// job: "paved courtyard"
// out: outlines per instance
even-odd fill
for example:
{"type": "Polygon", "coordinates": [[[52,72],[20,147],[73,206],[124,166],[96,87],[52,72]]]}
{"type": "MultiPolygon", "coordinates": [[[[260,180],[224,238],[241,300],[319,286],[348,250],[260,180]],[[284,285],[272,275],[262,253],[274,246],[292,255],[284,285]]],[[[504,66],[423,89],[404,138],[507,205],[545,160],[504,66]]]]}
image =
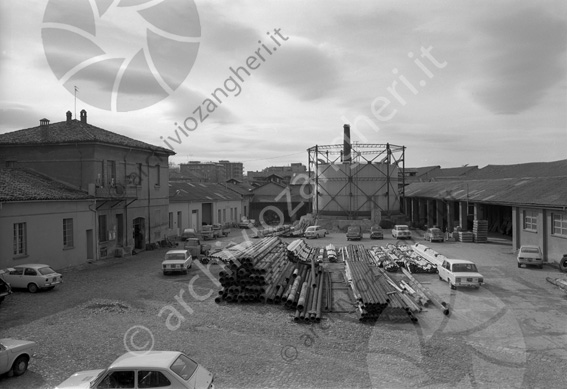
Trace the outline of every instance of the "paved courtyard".
{"type": "MultiPolygon", "coordinates": [[[[546,277],[560,278],[562,274],[552,267],[519,269],[509,241],[498,239],[486,244],[450,242],[430,244],[435,250],[448,256],[470,259],[476,262],[487,283],[479,290],[452,290],[432,274],[415,275],[420,281],[450,304],[452,313],[447,317],[431,304],[418,314],[418,324],[379,321],[374,324],[360,323],[352,313],[330,314],[318,325],[293,323],[292,313],[282,306],[251,304],[216,304],[213,299],[219,289],[214,282],[220,266],[210,266],[207,270],[194,265],[188,275],[163,276],[159,267],[165,249],[145,252],[128,258],[107,260],[64,271],[64,284],[52,291],[33,294],[18,290],[0,306],[0,336],[37,341],[39,349],[26,374],[20,377],[0,377],[0,387],[7,389],[52,388],[76,371],[105,367],[128,349],[145,348],[182,350],[213,372],[218,388],[330,388],[371,387],[396,388],[419,387],[446,388],[564,388],[567,362],[567,294],[546,281],[546,277]]],[[[335,233],[323,239],[307,241],[312,246],[347,245],[344,234],[335,233]]],[[[366,236],[361,243],[367,246],[396,242],[388,236],[384,241],[372,241],[366,236]]],[[[221,243],[243,240],[237,230],[221,243]]]]}

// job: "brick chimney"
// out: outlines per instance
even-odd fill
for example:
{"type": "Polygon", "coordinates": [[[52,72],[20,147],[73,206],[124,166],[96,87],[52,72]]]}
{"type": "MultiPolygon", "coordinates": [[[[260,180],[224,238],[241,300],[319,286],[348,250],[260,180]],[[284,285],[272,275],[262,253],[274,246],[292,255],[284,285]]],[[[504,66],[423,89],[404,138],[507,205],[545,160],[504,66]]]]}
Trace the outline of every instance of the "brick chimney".
{"type": "Polygon", "coordinates": [[[40,127],[45,127],[43,126],[47,127],[48,126],[50,121],[48,119],[44,118],[42,119],[40,119],[40,127]]]}
{"type": "Polygon", "coordinates": [[[71,111],[67,111],[66,114],[66,122],[69,123],[72,121],[72,115],[71,111]]]}
{"type": "Polygon", "coordinates": [[[87,114],[86,109],[85,111],[84,109],[80,111],[80,121],[83,123],[87,123],[87,114]]]}

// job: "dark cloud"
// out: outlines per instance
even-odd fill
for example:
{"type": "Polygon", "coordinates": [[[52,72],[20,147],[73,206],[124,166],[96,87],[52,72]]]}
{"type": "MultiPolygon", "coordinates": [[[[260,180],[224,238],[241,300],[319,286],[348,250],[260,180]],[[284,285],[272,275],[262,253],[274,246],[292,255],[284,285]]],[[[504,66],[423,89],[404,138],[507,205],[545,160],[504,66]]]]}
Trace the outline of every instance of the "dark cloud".
{"type": "MultiPolygon", "coordinates": [[[[341,74],[334,58],[322,48],[297,38],[289,37],[288,41],[282,42],[282,46],[270,56],[266,58],[266,63],[262,64],[263,71],[259,73],[268,82],[288,91],[301,100],[313,100],[330,96],[339,84],[341,74]]],[[[286,33],[282,30],[282,35],[286,38],[286,33]]]]}
{"type": "Polygon", "coordinates": [[[479,79],[469,89],[473,98],[481,105],[495,113],[504,114],[515,114],[526,110],[538,104],[548,89],[565,78],[565,54],[567,46],[567,23],[539,8],[530,8],[508,12],[502,16],[481,22],[478,26],[479,44],[472,49],[473,62],[478,64],[479,79]]]}

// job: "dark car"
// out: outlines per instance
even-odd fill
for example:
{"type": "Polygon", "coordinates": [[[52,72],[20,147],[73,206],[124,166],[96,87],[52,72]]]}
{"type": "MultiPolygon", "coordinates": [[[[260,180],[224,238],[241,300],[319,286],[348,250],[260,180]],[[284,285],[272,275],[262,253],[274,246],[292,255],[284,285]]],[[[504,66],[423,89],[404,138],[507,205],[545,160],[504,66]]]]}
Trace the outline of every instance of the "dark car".
{"type": "Polygon", "coordinates": [[[361,240],[362,238],[362,230],[361,226],[349,226],[346,234],[347,240],[361,240]]]}
{"type": "Polygon", "coordinates": [[[379,226],[372,226],[370,230],[370,238],[373,239],[383,239],[383,231],[381,227],[379,226]]]}
{"type": "Polygon", "coordinates": [[[9,283],[8,283],[1,278],[0,279],[0,303],[4,300],[6,296],[12,293],[11,287],[10,287],[9,283]]]}
{"type": "Polygon", "coordinates": [[[444,240],[444,235],[440,228],[433,227],[428,229],[427,230],[424,235],[424,239],[430,241],[430,242],[437,241],[443,242],[444,240]]]}

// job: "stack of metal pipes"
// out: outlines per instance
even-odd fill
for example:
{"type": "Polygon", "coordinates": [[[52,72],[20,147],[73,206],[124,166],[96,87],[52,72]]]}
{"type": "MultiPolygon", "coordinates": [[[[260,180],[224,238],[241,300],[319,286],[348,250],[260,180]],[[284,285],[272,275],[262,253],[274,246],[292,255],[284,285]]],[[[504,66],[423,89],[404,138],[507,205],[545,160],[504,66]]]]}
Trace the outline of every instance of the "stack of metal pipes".
{"type": "Polygon", "coordinates": [[[417,321],[406,301],[399,295],[399,291],[390,284],[387,279],[380,274],[376,275],[367,261],[355,260],[346,260],[346,274],[352,288],[354,296],[358,303],[359,321],[376,321],[384,311],[388,308],[388,315],[396,315],[404,317],[409,320],[417,321]]]}
{"type": "Polygon", "coordinates": [[[263,238],[251,246],[241,251],[238,255],[228,259],[228,264],[223,271],[219,273],[220,278],[219,280],[224,289],[219,292],[219,296],[214,300],[217,302],[225,301],[230,302],[251,302],[264,301],[266,291],[279,277],[289,264],[286,253],[286,245],[279,239],[275,237],[271,238],[263,238]]]}
{"type": "Polygon", "coordinates": [[[296,239],[290,243],[287,247],[288,255],[289,260],[293,262],[306,261],[310,261],[312,254],[312,248],[302,239],[296,239]]]}

